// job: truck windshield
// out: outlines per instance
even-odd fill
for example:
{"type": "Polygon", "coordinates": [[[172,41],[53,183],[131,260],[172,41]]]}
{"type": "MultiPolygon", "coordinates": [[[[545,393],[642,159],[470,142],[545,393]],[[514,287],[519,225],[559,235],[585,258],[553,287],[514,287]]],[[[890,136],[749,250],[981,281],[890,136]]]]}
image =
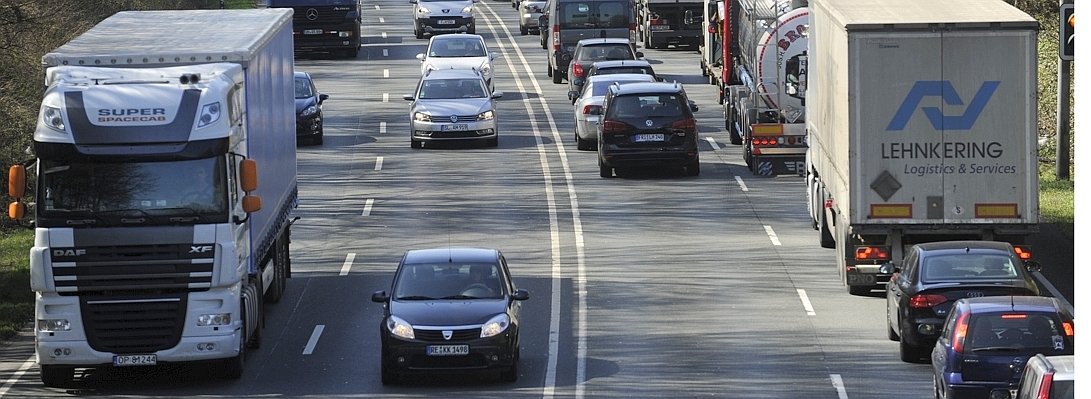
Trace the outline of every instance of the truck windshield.
{"type": "Polygon", "coordinates": [[[202,159],[170,161],[113,163],[43,160],[40,168],[39,225],[77,226],[81,225],[110,226],[134,224],[185,224],[222,222],[227,220],[228,210],[226,172],[224,158],[215,157],[202,159]]]}

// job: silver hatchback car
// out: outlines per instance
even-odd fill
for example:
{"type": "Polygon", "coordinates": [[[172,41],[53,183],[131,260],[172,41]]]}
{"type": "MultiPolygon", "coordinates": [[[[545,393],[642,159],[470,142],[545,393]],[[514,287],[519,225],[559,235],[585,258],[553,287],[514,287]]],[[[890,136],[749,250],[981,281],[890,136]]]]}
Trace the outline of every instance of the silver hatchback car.
{"type": "Polygon", "coordinates": [[[411,102],[410,113],[411,148],[422,148],[426,142],[469,140],[483,140],[489,147],[496,147],[498,143],[498,128],[495,104],[494,100],[503,96],[501,91],[490,92],[481,74],[475,70],[457,69],[428,70],[422,77],[414,93],[402,97],[411,102]]]}
{"type": "Polygon", "coordinates": [[[582,86],[582,90],[574,99],[575,138],[578,150],[595,150],[598,142],[598,124],[601,116],[603,100],[609,86],[615,83],[644,82],[656,82],[654,75],[640,74],[607,74],[593,76],[582,86]]]}
{"type": "Polygon", "coordinates": [[[540,0],[520,0],[517,2],[513,0],[513,5],[519,14],[520,20],[519,26],[521,35],[527,35],[532,31],[540,35],[539,17],[542,16],[548,1],[540,0]]]}

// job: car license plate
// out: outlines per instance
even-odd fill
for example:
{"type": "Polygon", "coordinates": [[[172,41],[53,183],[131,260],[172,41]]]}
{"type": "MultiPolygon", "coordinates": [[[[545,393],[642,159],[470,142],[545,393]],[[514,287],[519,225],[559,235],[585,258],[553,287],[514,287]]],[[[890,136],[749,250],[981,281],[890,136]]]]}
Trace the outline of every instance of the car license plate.
{"type": "Polygon", "coordinates": [[[465,131],[469,130],[468,128],[468,124],[447,124],[445,125],[441,125],[441,131],[465,131]]]}
{"type": "Polygon", "coordinates": [[[633,142],[645,142],[660,141],[664,141],[665,137],[664,134],[637,134],[633,136],[633,142]]]}
{"type": "Polygon", "coordinates": [[[469,345],[431,345],[427,347],[427,356],[461,356],[469,354],[469,345]]]}
{"type": "Polygon", "coordinates": [[[670,25],[649,25],[650,29],[650,30],[655,31],[664,30],[668,30],[670,29],[670,25]]]}
{"type": "Polygon", "coordinates": [[[303,34],[308,35],[315,35],[324,33],[322,29],[307,29],[303,31],[303,34]]]}
{"type": "Polygon", "coordinates": [[[113,365],[118,367],[127,366],[151,366],[157,364],[157,355],[153,354],[145,354],[141,355],[115,355],[113,358],[113,365]]]}
{"type": "Polygon", "coordinates": [[[438,19],[437,24],[442,25],[454,25],[456,21],[454,20],[439,20],[438,19]]]}

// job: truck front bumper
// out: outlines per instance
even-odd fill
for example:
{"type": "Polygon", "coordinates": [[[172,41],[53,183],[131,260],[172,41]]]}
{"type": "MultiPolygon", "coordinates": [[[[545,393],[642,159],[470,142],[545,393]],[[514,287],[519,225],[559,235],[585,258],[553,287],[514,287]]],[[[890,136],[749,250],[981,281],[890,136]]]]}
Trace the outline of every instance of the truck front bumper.
{"type": "MultiPolygon", "coordinates": [[[[238,355],[240,334],[229,333],[228,335],[193,337],[183,337],[175,347],[155,352],[157,364],[179,362],[199,361],[220,359],[233,357],[238,355]]],[[[36,347],[36,356],[39,364],[48,365],[82,366],[86,367],[99,366],[112,366],[115,354],[97,351],[91,348],[86,341],[81,340],[65,341],[44,341],[38,340],[36,347]]]]}

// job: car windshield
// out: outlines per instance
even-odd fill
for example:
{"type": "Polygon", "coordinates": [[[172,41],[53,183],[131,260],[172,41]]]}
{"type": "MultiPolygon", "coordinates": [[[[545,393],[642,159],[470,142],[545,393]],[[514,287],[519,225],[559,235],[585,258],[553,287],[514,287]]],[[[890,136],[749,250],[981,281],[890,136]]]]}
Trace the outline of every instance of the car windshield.
{"type": "Polygon", "coordinates": [[[960,253],[952,255],[934,255],[925,258],[921,266],[922,281],[930,282],[976,280],[1016,278],[1020,276],[1010,256],[998,255],[983,255],[979,253],[960,253]]]}
{"type": "Polygon", "coordinates": [[[487,94],[481,79],[429,79],[422,82],[417,98],[420,99],[448,99],[471,98],[486,98],[487,94]]]}
{"type": "Polygon", "coordinates": [[[504,293],[496,265],[491,263],[442,263],[438,264],[403,264],[392,294],[396,300],[465,299],[493,299],[502,298],[504,293]]]}
{"type": "Polygon", "coordinates": [[[445,38],[441,40],[433,40],[428,53],[428,57],[482,57],[486,56],[484,47],[481,41],[477,39],[455,39],[445,38]]]}
{"type": "Polygon", "coordinates": [[[630,11],[633,7],[629,1],[593,1],[589,2],[566,2],[558,5],[559,23],[559,29],[597,28],[595,29],[628,28],[630,23],[630,11]]]}
{"type": "Polygon", "coordinates": [[[967,347],[972,351],[1016,351],[1028,354],[1042,353],[1047,355],[1072,354],[1071,341],[1064,336],[1064,329],[1057,320],[1047,314],[1039,313],[997,313],[995,314],[981,314],[971,317],[967,339],[967,347]]]}
{"type": "Polygon", "coordinates": [[[314,97],[314,92],[313,87],[310,80],[306,78],[298,77],[295,80],[295,98],[300,99],[314,97]]]}
{"type": "Polygon", "coordinates": [[[631,60],[635,58],[628,44],[601,44],[597,45],[585,46],[580,47],[574,58],[581,61],[596,61],[619,60],[631,60]]]}

